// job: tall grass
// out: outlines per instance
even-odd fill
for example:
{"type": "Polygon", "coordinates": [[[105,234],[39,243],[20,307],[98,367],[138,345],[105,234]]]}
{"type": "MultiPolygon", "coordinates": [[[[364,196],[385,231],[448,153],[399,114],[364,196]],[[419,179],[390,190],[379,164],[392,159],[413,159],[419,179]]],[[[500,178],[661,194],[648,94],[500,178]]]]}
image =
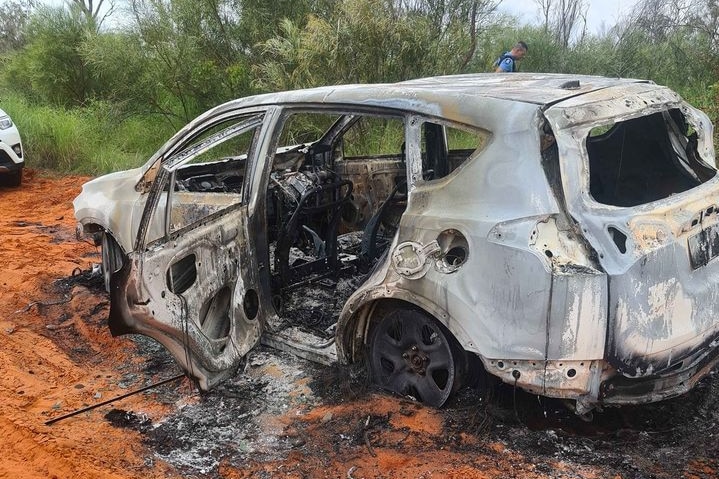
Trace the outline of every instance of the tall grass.
{"type": "Polygon", "coordinates": [[[59,107],[34,105],[13,92],[5,91],[0,95],[0,107],[10,115],[20,131],[25,150],[26,166],[55,170],[62,173],[74,173],[96,175],[135,167],[144,163],[174,131],[158,117],[123,116],[110,103],[98,102],[81,109],[66,109],[59,107]]]}

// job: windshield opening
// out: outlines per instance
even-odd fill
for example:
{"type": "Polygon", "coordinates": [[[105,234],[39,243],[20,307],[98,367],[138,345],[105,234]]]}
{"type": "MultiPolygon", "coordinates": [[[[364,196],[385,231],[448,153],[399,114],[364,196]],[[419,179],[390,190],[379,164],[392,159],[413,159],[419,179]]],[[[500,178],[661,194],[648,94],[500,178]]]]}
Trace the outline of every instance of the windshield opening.
{"type": "Polygon", "coordinates": [[[590,194],[598,202],[609,205],[627,207],[639,205],[662,199],[694,188],[715,176],[717,170],[703,161],[697,150],[697,135],[680,109],[674,109],[597,127],[591,130],[586,140],[586,146],[589,158],[590,182],[590,194]]]}

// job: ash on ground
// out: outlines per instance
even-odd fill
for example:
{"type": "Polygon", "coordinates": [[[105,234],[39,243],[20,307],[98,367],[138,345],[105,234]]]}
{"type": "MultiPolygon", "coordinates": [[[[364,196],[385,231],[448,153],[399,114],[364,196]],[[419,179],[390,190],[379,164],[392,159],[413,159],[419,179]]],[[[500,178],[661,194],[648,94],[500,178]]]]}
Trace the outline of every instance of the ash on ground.
{"type": "Polygon", "coordinates": [[[67,294],[71,292],[74,287],[81,286],[86,288],[94,293],[106,294],[104,287],[104,281],[100,265],[96,264],[91,268],[84,270],[78,268],[68,277],[59,279],[54,282],[56,292],[67,294]]]}
{"type": "Polygon", "coordinates": [[[366,278],[366,274],[346,273],[335,279],[325,278],[304,286],[300,286],[283,293],[279,299],[278,310],[282,323],[277,329],[282,329],[288,326],[301,326],[320,334],[335,324],[344,305],[350,296],[366,278]]]}
{"type": "MultiPolygon", "coordinates": [[[[488,403],[484,415],[490,425],[489,438],[502,443],[538,464],[539,469],[546,468],[548,473],[555,469],[549,466],[559,460],[570,466],[574,464],[600,467],[606,477],[619,477],[629,479],[715,478],[719,469],[719,445],[717,427],[719,423],[719,379],[714,372],[689,393],[677,398],[652,404],[607,408],[602,412],[595,412],[590,422],[581,419],[568,410],[560,401],[535,396],[501,385],[496,388],[497,396],[488,403]]],[[[472,424],[467,417],[449,410],[450,416],[456,420],[460,429],[472,424]]]]}
{"type": "MultiPolygon", "coordinates": [[[[572,471],[572,466],[597,466],[605,476],[634,479],[714,478],[719,470],[719,380],[714,372],[689,393],[678,398],[653,404],[606,409],[595,413],[593,422],[586,422],[574,415],[559,401],[530,395],[505,384],[490,384],[483,393],[467,387],[456,393],[442,411],[445,434],[436,447],[473,454],[451,440],[467,433],[484,442],[498,442],[523,456],[548,477],[584,477],[572,471]],[[559,461],[566,466],[558,476],[556,465],[559,461]]],[[[243,369],[235,376],[194,402],[187,402],[188,392],[170,384],[149,392],[164,403],[177,405],[177,412],[152,425],[138,412],[115,410],[105,418],[115,426],[137,430],[157,456],[190,477],[218,478],[221,463],[240,468],[243,464],[286,459],[293,450],[312,454],[312,438],[299,438],[284,432],[293,427],[292,416],[317,406],[356,400],[376,391],[368,385],[363,367],[325,367],[268,348],[257,348],[248,355],[243,369]]],[[[321,331],[333,323],[340,308],[362,278],[350,276],[335,281],[295,290],[285,305],[283,320],[321,331]]],[[[180,371],[165,349],[153,340],[142,336],[132,336],[143,362],[118,366],[124,372],[119,387],[129,389],[145,386],[162,377],[170,377],[180,371]]],[[[81,271],[55,284],[55,292],[70,297],[85,288],[96,294],[105,294],[100,275],[95,271],[81,271]]],[[[93,324],[103,322],[107,303],[100,301],[82,320],[93,324]]],[[[53,319],[66,305],[67,299],[52,305],[42,305],[53,319]]],[[[62,347],[64,335],[74,334],[72,327],[53,331],[54,340],[62,347]]],[[[89,358],[73,349],[71,357],[89,358]]]]}
{"type": "MultiPolygon", "coordinates": [[[[673,479],[679,477],[714,477],[700,473],[703,468],[715,471],[719,463],[719,442],[715,440],[719,413],[719,383],[713,375],[701,383],[693,392],[680,398],[655,404],[610,409],[595,413],[593,422],[587,422],[574,415],[559,401],[530,395],[503,384],[492,384],[488,395],[472,388],[464,388],[456,393],[441,412],[444,422],[444,435],[437,448],[473,453],[467,447],[455,445],[452,439],[468,433],[480,439],[480,443],[497,442],[522,455],[551,477],[558,461],[568,466],[560,477],[569,478],[585,477],[571,472],[572,466],[597,466],[609,477],[619,476],[623,479],[673,479]],[[683,473],[694,461],[699,472],[688,475],[683,473]]],[[[245,464],[285,459],[294,450],[313,453],[312,438],[289,437],[285,431],[294,427],[293,416],[309,410],[315,406],[354,400],[377,391],[368,386],[360,371],[320,366],[274,350],[261,348],[250,354],[243,371],[211,392],[202,396],[199,403],[186,406],[162,422],[144,430],[146,440],[159,458],[171,464],[190,477],[219,478],[218,466],[223,464],[240,468],[245,464]]]]}
{"type": "Polygon", "coordinates": [[[235,465],[239,467],[250,458],[261,461],[281,458],[291,450],[301,446],[297,439],[288,437],[284,434],[285,426],[278,418],[289,411],[298,411],[313,406],[318,401],[308,384],[311,379],[319,374],[320,366],[297,358],[287,353],[258,348],[249,354],[243,370],[210,392],[202,395],[198,403],[185,406],[146,433],[146,441],[160,458],[176,467],[188,476],[219,477],[217,471],[220,463],[235,465]]]}

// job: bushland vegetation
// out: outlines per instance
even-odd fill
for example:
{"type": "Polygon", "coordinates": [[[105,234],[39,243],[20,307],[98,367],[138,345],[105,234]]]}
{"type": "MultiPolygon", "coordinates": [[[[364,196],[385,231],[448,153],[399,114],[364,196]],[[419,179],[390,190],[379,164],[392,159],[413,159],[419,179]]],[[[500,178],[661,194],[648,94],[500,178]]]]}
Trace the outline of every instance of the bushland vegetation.
{"type": "Polygon", "coordinates": [[[64,4],[42,3],[37,0],[9,0],[0,6],[0,106],[11,115],[23,134],[29,165],[92,174],[139,166],[175,131],[204,110],[227,100],[258,93],[331,84],[396,81],[430,75],[491,71],[493,60],[520,38],[530,45],[530,53],[521,65],[521,71],[578,73],[649,79],[674,88],[690,102],[708,112],[716,124],[719,117],[719,0],[639,0],[633,10],[597,32],[588,30],[586,22],[587,0],[535,0],[539,14],[535,22],[524,24],[498,10],[502,0],[66,0],[64,4]]]}

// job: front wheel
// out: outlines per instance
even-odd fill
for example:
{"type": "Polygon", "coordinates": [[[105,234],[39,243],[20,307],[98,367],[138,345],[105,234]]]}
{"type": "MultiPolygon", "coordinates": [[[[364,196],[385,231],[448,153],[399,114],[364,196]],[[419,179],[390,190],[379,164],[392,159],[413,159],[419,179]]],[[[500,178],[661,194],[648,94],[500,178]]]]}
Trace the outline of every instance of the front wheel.
{"type": "Polygon", "coordinates": [[[408,309],[399,309],[388,314],[376,325],[371,333],[369,356],[370,372],[373,382],[382,388],[404,396],[411,396],[424,403],[436,407],[442,406],[458,385],[460,373],[458,347],[453,346],[451,334],[436,321],[421,311],[408,309]]]}
{"type": "Polygon", "coordinates": [[[18,169],[8,175],[7,184],[10,186],[14,187],[18,187],[20,186],[22,182],[22,177],[23,171],[22,169],[18,169]]]}
{"type": "Polygon", "coordinates": [[[123,253],[120,247],[114,238],[108,232],[103,232],[101,242],[101,255],[102,263],[101,265],[106,292],[110,292],[110,281],[112,274],[120,270],[123,264],[123,253]]]}

